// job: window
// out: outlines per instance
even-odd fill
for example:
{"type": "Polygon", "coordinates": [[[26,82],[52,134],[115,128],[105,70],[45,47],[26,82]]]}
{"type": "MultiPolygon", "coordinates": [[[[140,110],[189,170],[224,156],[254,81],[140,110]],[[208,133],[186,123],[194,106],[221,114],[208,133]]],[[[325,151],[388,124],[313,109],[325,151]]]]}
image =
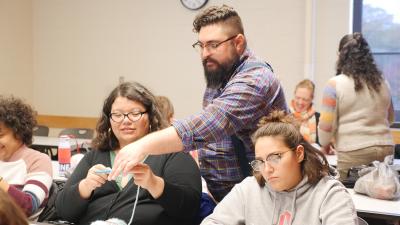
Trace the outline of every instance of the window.
{"type": "Polygon", "coordinates": [[[354,32],[362,32],[364,36],[368,41],[375,60],[380,70],[388,81],[390,85],[395,112],[396,127],[400,125],[400,40],[400,0],[354,0],[354,9],[353,28],[354,32]]]}

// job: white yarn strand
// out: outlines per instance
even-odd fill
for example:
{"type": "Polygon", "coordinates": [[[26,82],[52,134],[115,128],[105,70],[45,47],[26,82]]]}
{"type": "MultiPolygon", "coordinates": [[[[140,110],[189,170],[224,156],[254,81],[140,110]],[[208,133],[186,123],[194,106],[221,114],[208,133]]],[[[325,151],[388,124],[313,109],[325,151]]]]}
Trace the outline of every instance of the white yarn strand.
{"type": "Polygon", "coordinates": [[[138,186],[136,196],[135,203],[134,201],[134,206],[132,212],[131,217],[129,221],[128,225],[132,225],[130,224],[132,223],[136,208],[136,207],[138,200],[140,188],[140,186],[138,186]]]}

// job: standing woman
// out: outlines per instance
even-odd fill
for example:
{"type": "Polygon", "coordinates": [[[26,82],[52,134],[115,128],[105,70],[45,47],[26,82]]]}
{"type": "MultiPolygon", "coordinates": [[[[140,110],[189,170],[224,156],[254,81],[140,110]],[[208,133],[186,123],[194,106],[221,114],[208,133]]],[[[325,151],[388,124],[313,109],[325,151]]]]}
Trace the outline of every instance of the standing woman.
{"type": "Polygon", "coordinates": [[[368,44],[361,33],[347,34],[340,40],[337,65],[337,75],[329,80],[324,90],[320,123],[318,128],[319,136],[319,140],[324,149],[328,148],[332,136],[336,141],[335,147],[337,152],[338,158],[337,168],[340,174],[340,180],[346,179],[348,170],[352,167],[370,163],[375,160],[383,161],[385,156],[393,154],[394,150],[394,145],[390,129],[390,125],[394,119],[394,112],[389,87],[375,63],[368,44]]]}

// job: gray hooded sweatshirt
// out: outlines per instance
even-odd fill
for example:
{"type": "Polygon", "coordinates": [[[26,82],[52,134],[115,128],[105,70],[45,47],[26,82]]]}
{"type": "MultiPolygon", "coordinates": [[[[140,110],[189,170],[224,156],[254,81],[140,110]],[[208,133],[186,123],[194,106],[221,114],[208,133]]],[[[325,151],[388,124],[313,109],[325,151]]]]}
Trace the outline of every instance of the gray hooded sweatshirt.
{"type": "Polygon", "coordinates": [[[248,177],[239,184],[236,185],[231,191],[217,206],[212,214],[203,220],[202,225],[218,224],[231,225],[319,225],[358,225],[358,220],[354,205],[350,195],[345,188],[340,182],[325,175],[316,185],[310,185],[307,181],[307,176],[292,190],[279,192],[273,190],[267,184],[261,188],[254,177],[248,177]]]}

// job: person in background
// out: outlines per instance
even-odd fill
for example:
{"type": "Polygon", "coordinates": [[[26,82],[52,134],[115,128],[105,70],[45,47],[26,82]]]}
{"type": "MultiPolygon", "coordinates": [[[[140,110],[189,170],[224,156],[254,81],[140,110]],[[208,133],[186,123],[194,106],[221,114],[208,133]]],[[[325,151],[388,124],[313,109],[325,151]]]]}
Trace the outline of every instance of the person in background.
{"type": "Polygon", "coordinates": [[[376,160],[383,161],[385,156],[393,154],[394,150],[394,145],[390,129],[390,125],[394,119],[394,111],[389,87],[375,63],[368,44],[361,33],[347,34],[341,39],[339,44],[337,66],[336,65],[337,75],[329,80],[324,89],[320,122],[318,128],[319,140],[324,149],[329,147],[330,140],[334,137],[335,141],[335,148],[338,156],[337,167],[340,174],[340,179],[343,180],[347,178],[347,173],[350,168],[355,166],[366,165],[376,160]]]}
{"type": "Polygon", "coordinates": [[[49,194],[49,190],[52,184],[52,164],[49,156],[28,147],[32,144],[33,129],[36,125],[36,114],[30,105],[27,104],[20,99],[10,96],[0,96],[0,189],[8,193],[23,210],[30,219],[35,219],[44,207],[49,194]]]}
{"type": "Polygon", "coordinates": [[[317,127],[319,119],[320,114],[317,112],[313,106],[313,103],[315,87],[314,83],[310,79],[306,79],[299,82],[296,86],[294,94],[294,98],[291,102],[290,107],[291,112],[297,120],[301,123],[300,130],[301,134],[303,135],[304,139],[310,143],[318,143],[317,127]]]}
{"type": "Polygon", "coordinates": [[[114,158],[120,153],[120,149],[130,143],[137,141],[141,138],[166,126],[166,122],[162,116],[157,106],[155,97],[150,91],[140,84],[135,82],[127,82],[119,85],[111,92],[104,102],[102,112],[96,128],[97,135],[92,142],[94,151],[87,152],[66,183],[63,190],[58,195],[56,201],[57,214],[65,220],[79,224],[89,224],[94,221],[115,218],[122,220],[127,224],[130,220],[135,201],[137,200],[137,205],[132,224],[150,225],[190,225],[195,217],[200,205],[201,187],[200,172],[194,160],[186,154],[180,153],[167,154],[155,156],[148,156],[143,163],[138,164],[130,169],[127,174],[120,174],[115,181],[107,181],[108,173],[98,173],[99,169],[114,168],[114,158]],[[140,185],[138,199],[135,198],[140,185]]]}
{"type": "Polygon", "coordinates": [[[198,40],[192,46],[199,51],[204,70],[206,85],[203,101],[203,111],[183,119],[175,120],[170,127],[149,135],[136,142],[126,146],[115,160],[116,169],[109,178],[114,180],[121,171],[128,171],[138,163],[143,160],[146,155],[161,154],[169,152],[199,150],[199,161],[202,177],[206,180],[209,191],[218,202],[228,193],[235,184],[241,182],[250,172],[249,162],[254,158],[254,151],[250,136],[256,129],[258,120],[273,109],[279,109],[288,110],[285,99],[283,89],[268,63],[256,57],[254,53],[248,48],[241,19],[236,11],[231,7],[225,5],[221,6],[211,6],[197,15],[193,23],[194,31],[198,33],[198,40]]]}
{"type": "Polygon", "coordinates": [[[213,213],[204,220],[200,225],[223,224],[285,224],[298,225],[302,224],[313,225],[327,224],[332,225],[358,225],[358,220],[355,208],[350,195],[341,183],[329,176],[329,170],[328,163],[323,153],[311,146],[303,137],[299,130],[298,122],[290,115],[286,115],[281,111],[277,111],[260,121],[260,128],[255,132],[254,137],[256,159],[250,163],[254,172],[254,177],[249,177],[235,186],[229,194],[218,204],[213,213]]]}
{"type": "MultiPolygon", "coordinates": [[[[171,125],[174,120],[174,107],[172,103],[167,96],[156,96],[157,103],[162,114],[171,125]]],[[[194,150],[189,152],[190,154],[199,166],[198,154],[198,150],[194,150]]]]}
{"type": "Polygon", "coordinates": [[[173,122],[174,118],[174,108],[172,103],[168,97],[164,96],[156,96],[157,103],[158,105],[162,115],[165,116],[167,122],[170,124],[173,122]]]}
{"type": "MultiPolygon", "coordinates": [[[[213,198],[207,187],[206,181],[202,178],[201,177],[202,185],[202,194],[200,206],[200,211],[196,220],[195,224],[199,224],[206,216],[210,214],[215,207],[216,203],[216,202],[213,198]]],[[[170,123],[174,122],[173,121],[174,115],[174,108],[171,102],[167,97],[163,96],[156,96],[162,116],[163,114],[170,123]]],[[[189,152],[199,167],[198,150],[194,150],[189,152]]]]}
{"type": "Polygon", "coordinates": [[[28,221],[26,215],[10,196],[6,192],[1,189],[0,190],[0,225],[28,225],[28,221]]]}

